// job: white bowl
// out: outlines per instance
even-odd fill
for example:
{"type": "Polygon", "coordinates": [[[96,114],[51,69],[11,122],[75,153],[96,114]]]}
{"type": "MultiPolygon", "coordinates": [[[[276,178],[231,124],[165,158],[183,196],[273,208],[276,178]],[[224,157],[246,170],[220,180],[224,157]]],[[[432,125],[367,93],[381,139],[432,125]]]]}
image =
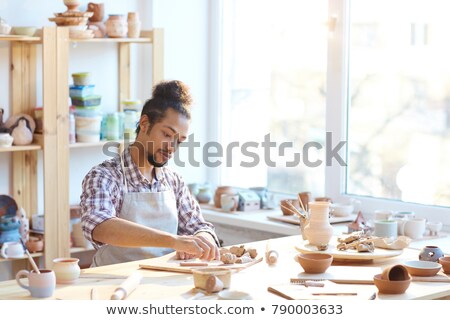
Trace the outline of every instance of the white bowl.
{"type": "Polygon", "coordinates": [[[415,276],[433,276],[437,274],[442,267],[442,265],[438,263],[429,261],[423,261],[420,260],[416,261],[408,261],[403,263],[403,264],[407,269],[410,275],[415,276]]]}
{"type": "Polygon", "coordinates": [[[330,205],[330,210],[333,216],[338,217],[343,217],[351,215],[354,209],[354,206],[351,204],[334,203],[330,205]]]}

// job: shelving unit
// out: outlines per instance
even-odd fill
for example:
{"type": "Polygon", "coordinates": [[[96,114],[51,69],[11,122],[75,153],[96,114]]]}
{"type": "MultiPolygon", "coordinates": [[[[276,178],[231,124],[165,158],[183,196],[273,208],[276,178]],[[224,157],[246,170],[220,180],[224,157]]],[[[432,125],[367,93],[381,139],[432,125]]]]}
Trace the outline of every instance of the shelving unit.
{"type": "MultiPolygon", "coordinates": [[[[13,171],[12,176],[13,196],[19,206],[23,207],[29,216],[37,211],[37,151],[43,151],[44,216],[45,230],[44,236],[45,246],[44,253],[33,254],[34,257],[43,257],[45,266],[51,267],[54,258],[91,250],[82,248],[70,248],[69,171],[70,149],[77,148],[100,147],[111,141],[101,141],[97,143],[81,143],[69,144],[69,109],[67,105],[69,94],[68,78],[69,62],[69,45],[74,42],[107,43],[117,43],[118,53],[119,90],[118,101],[129,99],[131,92],[130,82],[131,44],[152,44],[152,80],[155,84],[163,79],[163,29],[140,32],[142,37],[134,39],[123,38],[111,39],[70,39],[68,29],[61,27],[43,27],[41,37],[0,36],[0,41],[10,41],[11,66],[10,70],[11,88],[11,104],[9,109],[11,114],[22,113],[32,114],[33,109],[36,105],[36,91],[37,45],[42,46],[43,106],[43,123],[44,133],[36,135],[33,144],[26,146],[15,146],[8,148],[0,148],[0,152],[12,152],[13,171]]],[[[22,259],[0,259],[1,262],[22,259]]],[[[112,141],[118,145],[123,141],[112,141]]]]}

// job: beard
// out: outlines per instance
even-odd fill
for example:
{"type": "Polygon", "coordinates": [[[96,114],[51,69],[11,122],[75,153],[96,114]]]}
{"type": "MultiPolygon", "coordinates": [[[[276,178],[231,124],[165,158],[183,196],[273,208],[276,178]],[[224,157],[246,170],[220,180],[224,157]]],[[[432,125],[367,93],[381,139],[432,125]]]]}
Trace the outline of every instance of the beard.
{"type": "Polygon", "coordinates": [[[165,166],[167,163],[167,161],[162,163],[157,162],[155,159],[154,155],[152,154],[148,154],[147,159],[150,164],[155,167],[158,168],[165,166]]]}

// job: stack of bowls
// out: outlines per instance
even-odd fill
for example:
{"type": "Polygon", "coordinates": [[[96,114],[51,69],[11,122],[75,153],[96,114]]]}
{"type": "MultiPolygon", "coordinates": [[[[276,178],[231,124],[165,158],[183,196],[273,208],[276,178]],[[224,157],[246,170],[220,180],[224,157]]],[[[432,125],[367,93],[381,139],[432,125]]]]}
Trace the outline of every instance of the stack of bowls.
{"type": "Polygon", "coordinates": [[[58,26],[63,26],[69,28],[69,34],[70,38],[75,39],[89,39],[94,37],[93,30],[88,30],[87,27],[88,20],[93,14],[93,12],[88,12],[72,11],[71,10],[61,13],[54,13],[55,17],[48,18],[58,26]]]}
{"type": "Polygon", "coordinates": [[[91,77],[89,72],[81,72],[79,73],[73,73],[72,76],[74,84],[70,88],[70,96],[72,101],[72,105],[76,107],[75,116],[75,122],[76,138],[77,142],[98,142],[100,139],[102,116],[100,108],[101,99],[101,95],[95,95],[94,92],[95,85],[91,84],[91,77]]]}

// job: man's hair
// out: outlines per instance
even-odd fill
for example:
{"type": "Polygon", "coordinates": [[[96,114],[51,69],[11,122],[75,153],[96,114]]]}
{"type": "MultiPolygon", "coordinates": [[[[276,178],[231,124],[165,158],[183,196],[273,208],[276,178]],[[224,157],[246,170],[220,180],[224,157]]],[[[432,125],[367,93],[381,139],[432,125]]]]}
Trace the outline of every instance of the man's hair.
{"type": "MultiPolygon", "coordinates": [[[[182,82],[177,80],[167,81],[161,82],[155,86],[154,86],[151,99],[147,100],[144,105],[140,116],[147,115],[150,125],[149,130],[157,123],[161,121],[165,118],[167,110],[170,108],[189,119],[191,118],[190,109],[192,102],[192,98],[189,91],[189,87],[182,82]]],[[[140,127],[137,125],[136,133],[140,133],[140,127]]]]}

